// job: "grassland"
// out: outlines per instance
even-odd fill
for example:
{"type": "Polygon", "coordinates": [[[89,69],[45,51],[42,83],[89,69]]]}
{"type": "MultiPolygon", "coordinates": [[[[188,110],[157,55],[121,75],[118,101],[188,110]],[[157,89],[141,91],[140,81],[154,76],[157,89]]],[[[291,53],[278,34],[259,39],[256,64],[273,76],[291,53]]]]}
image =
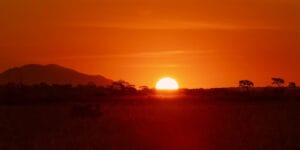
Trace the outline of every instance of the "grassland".
{"type": "Polygon", "coordinates": [[[216,149],[235,150],[245,149],[254,150],[271,150],[300,149],[300,101],[296,99],[266,100],[247,101],[235,100],[214,100],[208,96],[194,95],[163,95],[145,96],[141,95],[131,96],[106,96],[94,98],[95,100],[87,102],[70,102],[72,101],[45,104],[3,105],[0,106],[0,150],[18,150],[22,149],[31,150],[54,150],[67,149],[82,150],[105,149],[141,149],[146,150],[154,149],[163,150],[168,149],[189,150],[212,150],[216,149]]]}

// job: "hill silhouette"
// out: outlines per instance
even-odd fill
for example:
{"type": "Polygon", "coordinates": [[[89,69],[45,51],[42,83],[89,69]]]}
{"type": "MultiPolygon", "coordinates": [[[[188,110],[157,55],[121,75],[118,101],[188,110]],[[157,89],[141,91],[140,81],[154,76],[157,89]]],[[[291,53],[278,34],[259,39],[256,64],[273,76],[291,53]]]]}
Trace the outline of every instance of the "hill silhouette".
{"type": "Polygon", "coordinates": [[[34,64],[28,64],[30,65],[26,65],[19,67],[15,67],[7,70],[0,74],[0,84],[4,84],[12,82],[13,83],[20,83],[28,85],[43,83],[52,84],[73,84],[71,85],[86,84],[92,82],[99,86],[103,86],[110,85],[113,81],[104,77],[100,75],[89,75],[81,73],[72,69],[63,67],[55,64],[44,65],[34,64]]]}

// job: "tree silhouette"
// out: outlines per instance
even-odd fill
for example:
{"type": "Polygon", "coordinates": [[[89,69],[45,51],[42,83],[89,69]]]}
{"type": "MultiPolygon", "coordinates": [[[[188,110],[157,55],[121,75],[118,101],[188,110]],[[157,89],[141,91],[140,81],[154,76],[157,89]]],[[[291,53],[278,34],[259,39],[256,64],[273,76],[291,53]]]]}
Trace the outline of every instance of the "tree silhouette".
{"type": "Polygon", "coordinates": [[[144,94],[149,94],[151,91],[151,89],[147,86],[139,86],[140,92],[144,94]]]}
{"type": "Polygon", "coordinates": [[[289,83],[288,87],[292,89],[295,89],[297,87],[295,82],[289,82],[289,83]]]}
{"type": "Polygon", "coordinates": [[[151,89],[147,86],[139,86],[139,89],[142,91],[151,89]]]}
{"type": "Polygon", "coordinates": [[[251,81],[247,80],[240,80],[239,83],[239,87],[240,87],[247,90],[248,91],[250,87],[253,87],[254,85],[255,84],[251,81]]]}
{"type": "Polygon", "coordinates": [[[115,90],[120,90],[121,91],[125,89],[125,86],[129,83],[123,80],[119,80],[117,81],[113,82],[111,86],[112,89],[115,90]]]}
{"type": "Polygon", "coordinates": [[[127,82],[123,80],[118,80],[120,81],[116,81],[112,83],[111,88],[114,90],[120,91],[124,93],[124,92],[128,92],[132,93],[130,92],[135,92],[136,90],[134,85],[129,83],[130,82],[127,82]]]}
{"type": "Polygon", "coordinates": [[[277,85],[279,87],[283,87],[281,86],[285,83],[284,79],[280,78],[272,78],[272,83],[273,85],[277,85]]]}

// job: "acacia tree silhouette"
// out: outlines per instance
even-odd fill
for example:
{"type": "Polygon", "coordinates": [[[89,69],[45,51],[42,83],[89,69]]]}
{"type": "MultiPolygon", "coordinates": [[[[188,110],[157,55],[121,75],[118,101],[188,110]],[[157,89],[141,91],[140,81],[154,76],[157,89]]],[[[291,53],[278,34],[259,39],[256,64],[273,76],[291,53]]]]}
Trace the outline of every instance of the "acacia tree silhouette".
{"type": "Polygon", "coordinates": [[[123,80],[118,80],[120,81],[116,81],[112,83],[111,87],[113,90],[117,90],[122,92],[125,93],[123,92],[128,92],[132,93],[130,92],[135,92],[136,90],[134,85],[129,83],[130,82],[127,82],[123,80]]]}
{"type": "Polygon", "coordinates": [[[277,85],[278,87],[282,87],[285,82],[284,79],[280,78],[272,78],[272,83],[273,85],[277,85]]]}
{"type": "Polygon", "coordinates": [[[239,83],[239,87],[240,87],[247,90],[248,91],[250,87],[253,87],[254,85],[254,83],[252,81],[248,80],[240,80],[239,83]]]}

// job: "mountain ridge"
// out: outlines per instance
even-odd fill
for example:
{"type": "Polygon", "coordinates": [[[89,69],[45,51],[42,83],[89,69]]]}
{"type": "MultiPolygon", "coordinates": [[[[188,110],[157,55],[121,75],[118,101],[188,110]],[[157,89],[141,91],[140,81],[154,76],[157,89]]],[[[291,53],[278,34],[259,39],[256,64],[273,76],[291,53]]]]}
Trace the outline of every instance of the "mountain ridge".
{"type": "Polygon", "coordinates": [[[4,84],[12,82],[13,83],[18,83],[27,84],[29,85],[42,83],[53,84],[73,84],[71,85],[86,84],[92,82],[99,86],[105,86],[109,85],[114,81],[101,75],[91,75],[85,74],[70,68],[65,67],[55,64],[49,64],[45,65],[37,64],[27,64],[19,67],[13,67],[8,69],[0,74],[0,84],[4,84]]]}

